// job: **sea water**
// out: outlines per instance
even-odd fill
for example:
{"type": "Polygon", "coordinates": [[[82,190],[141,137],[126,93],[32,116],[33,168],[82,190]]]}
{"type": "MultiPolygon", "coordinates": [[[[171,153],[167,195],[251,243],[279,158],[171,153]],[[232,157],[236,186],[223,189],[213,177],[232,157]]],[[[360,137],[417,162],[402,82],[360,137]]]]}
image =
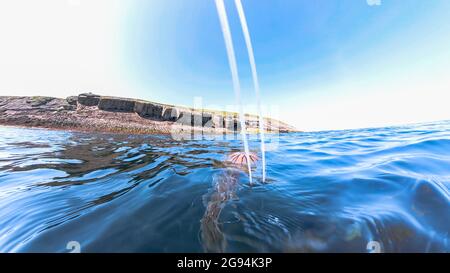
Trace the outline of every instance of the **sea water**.
{"type": "MultiPolygon", "coordinates": [[[[262,184],[261,171],[255,170],[254,185],[249,185],[247,170],[237,170],[237,184],[232,197],[225,202],[216,222],[226,243],[225,252],[369,252],[374,244],[383,252],[450,252],[450,121],[394,127],[273,135],[267,137],[267,142],[276,137],[278,145],[267,152],[267,181],[262,184]]],[[[214,185],[230,167],[223,163],[228,154],[241,150],[241,139],[224,138],[183,141],[177,141],[166,135],[118,135],[0,127],[0,252],[70,252],[75,243],[81,252],[203,252],[205,243],[201,235],[201,221],[214,190],[214,185]]],[[[250,151],[259,152],[259,141],[250,141],[250,151]]]]}

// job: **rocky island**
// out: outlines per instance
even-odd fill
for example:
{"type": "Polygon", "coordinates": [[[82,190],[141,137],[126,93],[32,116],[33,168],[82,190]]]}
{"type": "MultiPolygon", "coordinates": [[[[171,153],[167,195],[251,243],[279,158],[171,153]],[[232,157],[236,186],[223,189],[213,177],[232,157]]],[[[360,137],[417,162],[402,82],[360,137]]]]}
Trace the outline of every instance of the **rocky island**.
{"type": "MultiPolygon", "coordinates": [[[[240,131],[240,125],[237,113],[196,109],[163,104],[141,100],[96,95],[91,93],[84,93],[77,96],[72,96],[65,99],[39,96],[33,97],[0,96],[0,125],[6,125],[58,129],[99,132],[147,134],[158,133],[172,133],[176,131],[184,132],[221,133],[235,133],[240,131]]],[[[297,130],[293,127],[275,119],[264,118],[266,132],[292,132],[297,130]]],[[[257,132],[259,123],[257,116],[246,114],[246,124],[249,132],[257,132]]]]}

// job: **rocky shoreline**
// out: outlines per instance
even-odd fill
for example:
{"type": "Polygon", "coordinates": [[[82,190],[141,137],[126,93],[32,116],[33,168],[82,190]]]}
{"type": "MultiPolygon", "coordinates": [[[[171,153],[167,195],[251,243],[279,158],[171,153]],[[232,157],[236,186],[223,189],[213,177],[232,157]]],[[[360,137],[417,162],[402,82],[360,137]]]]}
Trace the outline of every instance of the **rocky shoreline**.
{"type": "MultiPolygon", "coordinates": [[[[4,125],[59,129],[95,132],[128,133],[139,134],[167,134],[176,132],[183,133],[201,132],[207,134],[236,133],[240,131],[240,124],[236,113],[203,110],[162,104],[148,101],[95,95],[91,93],[84,93],[77,96],[72,96],[65,99],[39,96],[33,97],[0,96],[0,125],[4,125]]],[[[266,132],[295,132],[295,128],[280,121],[265,118],[266,132]]],[[[246,123],[248,132],[257,132],[259,123],[257,117],[252,115],[246,115],[246,123]]]]}

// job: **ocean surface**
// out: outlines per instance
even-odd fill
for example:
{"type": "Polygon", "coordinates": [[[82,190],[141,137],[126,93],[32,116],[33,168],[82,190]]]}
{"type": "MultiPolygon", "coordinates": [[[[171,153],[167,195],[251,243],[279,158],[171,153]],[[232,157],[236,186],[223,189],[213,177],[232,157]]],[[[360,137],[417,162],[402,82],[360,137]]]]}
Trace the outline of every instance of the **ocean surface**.
{"type": "MultiPolygon", "coordinates": [[[[225,164],[226,157],[232,152],[241,151],[241,140],[233,136],[179,141],[167,136],[136,136],[82,133],[36,129],[0,127],[0,252],[297,252],[450,252],[450,121],[397,127],[273,135],[267,139],[267,182],[262,184],[260,164],[253,169],[255,185],[250,185],[246,172],[225,164]]],[[[258,153],[258,140],[250,140],[251,150],[258,153]]]]}

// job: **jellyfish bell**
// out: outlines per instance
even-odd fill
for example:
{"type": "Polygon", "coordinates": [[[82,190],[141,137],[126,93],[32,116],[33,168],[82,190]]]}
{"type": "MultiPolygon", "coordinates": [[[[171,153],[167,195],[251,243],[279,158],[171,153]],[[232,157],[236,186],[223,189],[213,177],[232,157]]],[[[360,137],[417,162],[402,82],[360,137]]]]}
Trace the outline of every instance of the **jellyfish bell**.
{"type": "MultiPolygon", "coordinates": [[[[245,152],[235,152],[228,156],[227,161],[227,162],[236,166],[239,167],[247,166],[248,162],[247,161],[247,157],[245,152]]],[[[249,153],[248,157],[250,162],[250,165],[254,166],[259,159],[258,156],[254,153],[249,153]]]]}

